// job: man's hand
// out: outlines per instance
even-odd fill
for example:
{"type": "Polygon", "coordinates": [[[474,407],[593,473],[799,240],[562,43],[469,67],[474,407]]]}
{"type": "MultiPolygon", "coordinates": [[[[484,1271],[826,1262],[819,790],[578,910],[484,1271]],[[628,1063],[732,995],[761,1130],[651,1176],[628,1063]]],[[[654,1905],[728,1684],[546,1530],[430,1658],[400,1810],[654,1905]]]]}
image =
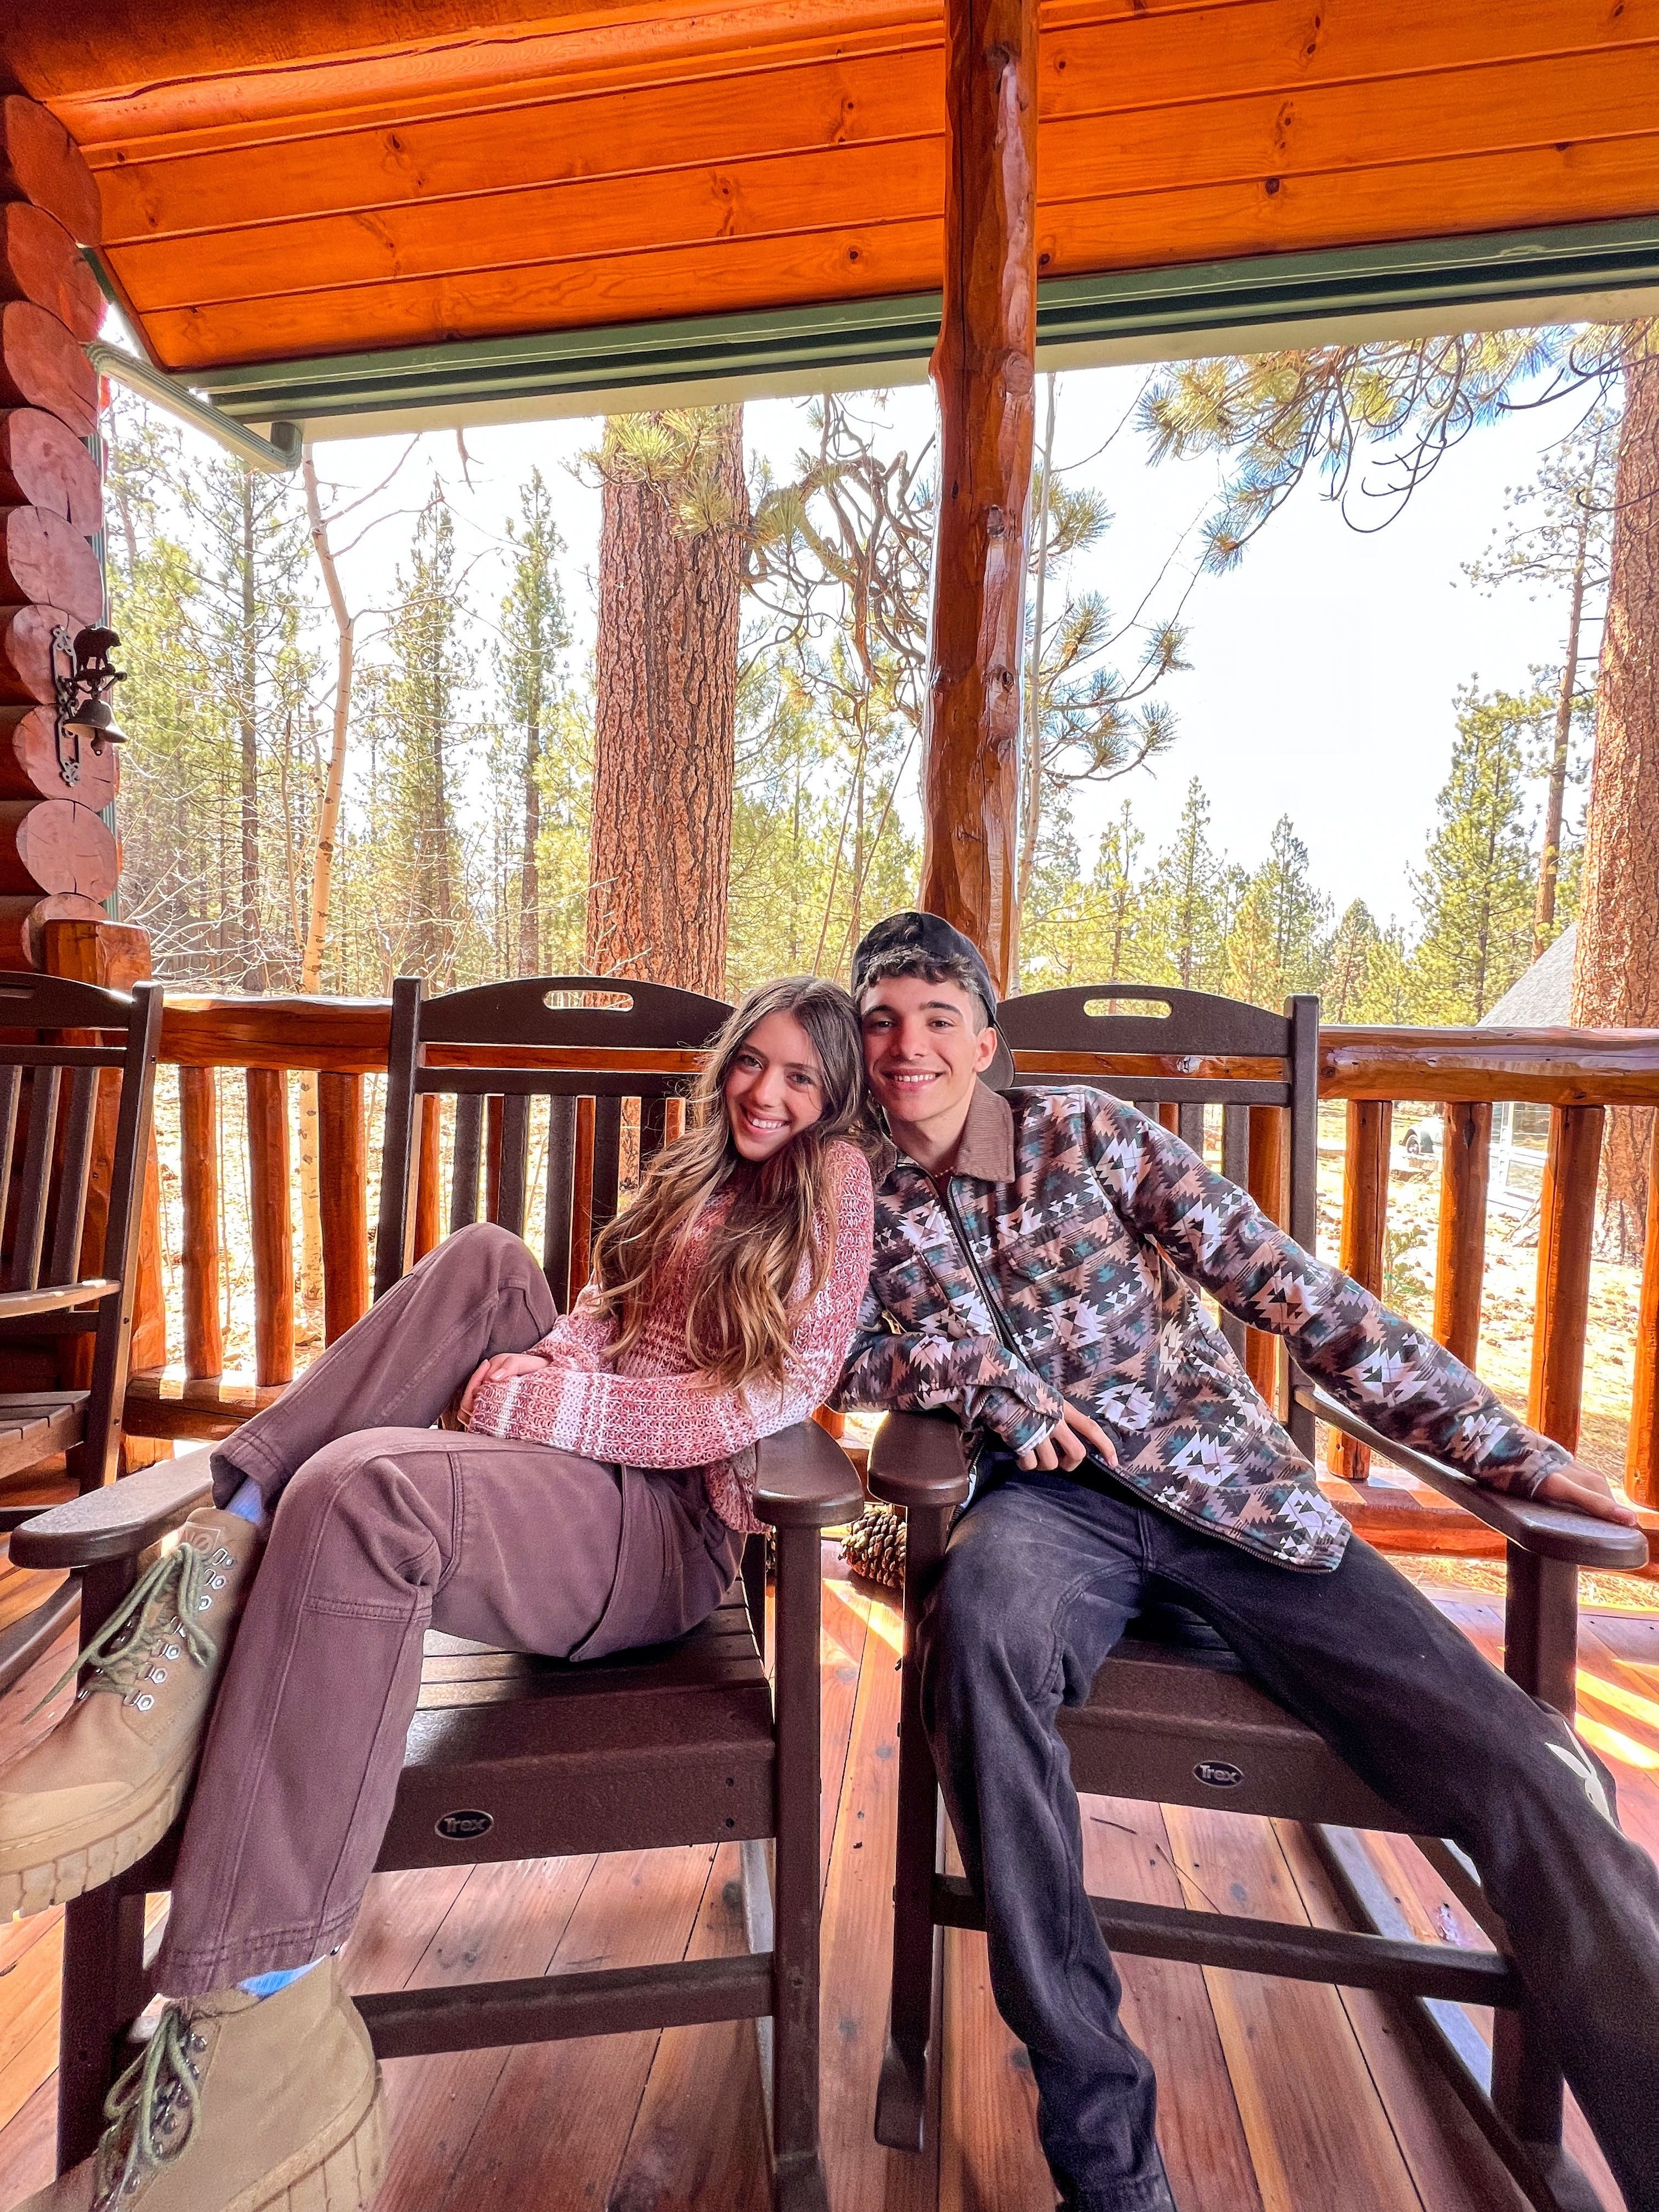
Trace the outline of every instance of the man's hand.
{"type": "Polygon", "coordinates": [[[550,1364],[543,1354],[528,1352],[496,1354],[483,1362],[469,1379],[457,1407],[457,1415],[464,1427],[468,1424],[472,1404],[477,1389],[485,1382],[500,1381],[543,1370],[550,1364]]]}
{"type": "Polygon", "coordinates": [[[1114,1444],[1098,1424],[1074,1406],[1066,1401],[1060,1423],[1047,1438],[1018,1457],[1021,1468],[1073,1471],[1091,1452],[1109,1468],[1118,1464],[1114,1444]]]}
{"type": "Polygon", "coordinates": [[[1627,1526],[1640,1526],[1639,1516],[1634,1510],[1614,1498],[1606,1478],[1595,1469],[1576,1461],[1547,1476],[1534,1496],[1540,1500],[1586,1513],[1595,1517],[1627,1526]]]}

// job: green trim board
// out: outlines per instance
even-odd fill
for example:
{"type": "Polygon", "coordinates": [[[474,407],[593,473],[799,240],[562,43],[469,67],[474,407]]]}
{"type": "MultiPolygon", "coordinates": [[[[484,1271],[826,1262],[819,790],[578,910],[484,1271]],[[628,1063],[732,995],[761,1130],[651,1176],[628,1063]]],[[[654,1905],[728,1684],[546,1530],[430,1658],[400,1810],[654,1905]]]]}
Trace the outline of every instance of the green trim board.
{"type": "MultiPolygon", "coordinates": [[[[919,380],[939,327],[940,295],[926,293],[744,313],[583,329],[196,372],[183,378],[241,422],[295,421],[326,435],[448,422],[595,411],[583,402],[629,393],[635,406],[919,380]]],[[[1449,329],[1499,322],[1625,316],[1659,311],[1659,216],[1623,222],[1397,243],[1048,280],[1038,287],[1038,363],[1066,368],[1094,360],[1147,360],[1364,331],[1449,329]]]]}

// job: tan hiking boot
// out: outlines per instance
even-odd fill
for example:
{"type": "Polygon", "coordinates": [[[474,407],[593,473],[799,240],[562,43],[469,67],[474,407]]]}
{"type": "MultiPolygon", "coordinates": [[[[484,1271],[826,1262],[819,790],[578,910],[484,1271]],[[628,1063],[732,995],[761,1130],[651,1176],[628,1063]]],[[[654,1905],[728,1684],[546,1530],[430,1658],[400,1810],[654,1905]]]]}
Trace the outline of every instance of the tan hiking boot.
{"type": "Polygon", "coordinates": [[[378,2190],[385,2166],[384,2112],[379,2072],[362,2017],[338,1986],[336,1960],[331,1956],[270,1997],[259,2001],[237,1989],[168,2004],[144,2051],[117,2083],[106,2105],[111,2123],[94,2155],[28,2201],[20,2212],[360,2212],[378,2190]]]}
{"type": "Polygon", "coordinates": [[[0,1914],[34,1912],[97,1887],[132,1864],[163,1835],[176,1816],[191,1778],[223,1657],[262,1543],[261,1534],[246,1519],[204,1506],[185,1522],[178,1544],[156,1559],[74,1664],[94,1669],[68,1711],[48,1735],[0,1772],[0,1914]]]}

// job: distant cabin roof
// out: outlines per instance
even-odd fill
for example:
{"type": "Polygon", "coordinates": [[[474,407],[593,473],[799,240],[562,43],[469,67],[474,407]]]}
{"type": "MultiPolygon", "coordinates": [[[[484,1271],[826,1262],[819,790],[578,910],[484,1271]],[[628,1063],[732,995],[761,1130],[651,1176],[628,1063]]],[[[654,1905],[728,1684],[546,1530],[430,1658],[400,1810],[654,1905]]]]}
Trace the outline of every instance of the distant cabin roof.
{"type": "Polygon", "coordinates": [[[1551,1027],[1568,1024],[1577,928],[1575,922],[1562,933],[1482,1018],[1478,1027],[1551,1027]]]}

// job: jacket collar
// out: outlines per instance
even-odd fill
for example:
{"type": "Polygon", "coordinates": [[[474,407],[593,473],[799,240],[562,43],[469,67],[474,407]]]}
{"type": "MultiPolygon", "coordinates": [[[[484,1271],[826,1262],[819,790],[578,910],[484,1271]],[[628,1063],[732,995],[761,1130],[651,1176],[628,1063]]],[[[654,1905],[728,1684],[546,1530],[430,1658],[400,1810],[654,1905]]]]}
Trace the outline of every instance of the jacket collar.
{"type": "MultiPolygon", "coordinates": [[[[1006,1097],[981,1083],[976,1083],[951,1173],[994,1184],[1008,1184],[1015,1180],[1014,1117],[1006,1097]]],[[[888,1156],[889,1170],[902,1162],[919,1174],[926,1173],[908,1157],[890,1147],[888,1156]]]]}

